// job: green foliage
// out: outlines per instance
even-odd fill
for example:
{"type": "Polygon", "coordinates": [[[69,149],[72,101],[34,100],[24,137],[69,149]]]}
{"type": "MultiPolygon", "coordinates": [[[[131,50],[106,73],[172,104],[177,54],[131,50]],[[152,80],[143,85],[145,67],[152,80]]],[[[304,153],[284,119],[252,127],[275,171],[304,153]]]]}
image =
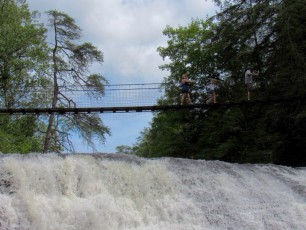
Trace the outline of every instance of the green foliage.
{"type": "Polygon", "coordinates": [[[117,146],[116,149],[116,153],[127,154],[133,154],[134,152],[133,148],[129,146],[125,145],[119,145],[121,146],[117,146]]]}
{"type": "MultiPolygon", "coordinates": [[[[28,6],[25,1],[13,0],[0,0],[0,101],[1,107],[13,108],[20,107],[69,107],[75,104],[59,91],[58,85],[65,85],[67,90],[78,87],[88,90],[90,96],[100,96],[104,94],[104,86],[108,82],[101,74],[91,74],[89,68],[94,62],[103,63],[103,53],[90,43],[76,44],[76,40],[81,37],[81,30],[76,24],[73,18],[66,14],[55,10],[48,12],[49,18],[49,24],[54,32],[54,47],[48,47],[46,43],[46,35],[47,29],[37,22],[38,13],[29,11],[28,6]]],[[[93,149],[94,138],[104,142],[106,134],[110,134],[109,130],[96,115],[72,115],[58,116],[51,114],[48,118],[44,116],[18,119],[14,118],[1,120],[4,125],[0,127],[0,152],[19,152],[23,153],[37,151],[52,151],[59,152],[64,150],[73,151],[73,146],[70,140],[71,132],[77,131],[93,149]],[[44,141],[41,136],[45,136],[44,141]]]]}
{"type": "MultiPolygon", "coordinates": [[[[182,74],[188,71],[190,75],[190,79],[196,81],[197,83],[196,87],[203,88],[210,78],[219,78],[220,76],[217,66],[216,58],[219,51],[220,47],[212,45],[211,40],[213,36],[212,30],[216,26],[210,20],[206,21],[200,20],[195,20],[191,22],[189,26],[185,27],[180,26],[179,28],[175,29],[168,26],[163,32],[170,39],[167,47],[159,47],[158,50],[160,54],[163,58],[169,58],[171,62],[160,67],[161,69],[170,71],[170,76],[165,79],[167,103],[175,103],[179,100],[177,96],[179,92],[177,85],[180,82],[182,74]]],[[[200,102],[204,100],[204,98],[199,97],[193,102],[200,102]]]]}
{"type": "Polygon", "coordinates": [[[306,5],[304,0],[293,0],[291,1],[285,0],[282,5],[275,24],[274,29],[277,33],[276,50],[275,54],[277,62],[275,66],[276,77],[272,80],[276,81],[280,80],[277,85],[277,89],[274,89],[279,95],[296,93],[301,94],[301,92],[306,93],[305,85],[306,79],[306,63],[305,59],[306,51],[306,44],[304,36],[306,32],[306,19],[305,15],[306,5]]]}
{"type": "Polygon", "coordinates": [[[290,102],[276,105],[272,108],[270,110],[266,117],[266,121],[269,125],[269,131],[276,134],[279,137],[270,145],[273,149],[273,162],[280,164],[298,166],[305,166],[306,159],[305,155],[306,141],[306,132],[305,101],[300,101],[298,100],[294,102],[290,102]]]}
{"type": "MultiPolygon", "coordinates": [[[[197,20],[193,21],[186,27],[172,28],[168,26],[163,32],[169,38],[167,47],[158,47],[161,56],[171,61],[160,68],[170,70],[170,75],[164,80],[167,88],[166,97],[157,103],[178,103],[180,91],[177,86],[181,76],[184,72],[189,71],[191,80],[196,80],[199,89],[191,94],[194,102],[203,103],[207,97],[205,87],[209,78],[217,78],[221,80],[218,101],[223,102],[237,100],[245,100],[246,92],[244,81],[245,68],[250,65],[259,71],[260,75],[257,79],[257,87],[253,94],[255,99],[285,96],[305,96],[305,68],[306,44],[304,38],[306,31],[305,1],[301,0],[269,1],[265,0],[253,1],[214,1],[222,7],[219,13],[211,19],[205,21],[197,20]]],[[[151,127],[144,130],[137,143],[133,148],[135,154],[146,157],[155,157],[166,156],[229,161],[229,162],[274,163],[295,166],[306,166],[305,150],[306,144],[306,108],[304,100],[289,100],[277,103],[257,104],[247,104],[237,107],[220,107],[199,111],[161,112],[155,114],[151,127]]]]}
{"type": "Polygon", "coordinates": [[[19,153],[40,152],[42,149],[42,143],[43,137],[37,132],[38,126],[37,119],[33,116],[24,116],[20,117],[6,116],[2,115],[0,118],[0,152],[5,153],[19,153]]]}
{"type": "MultiPolygon", "coordinates": [[[[38,90],[46,86],[50,83],[44,75],[45,71],[48,66],[47,46],[45,42],[45,34],[46,30],[41,25],[36,23],[37,14],[30,12],[27,5],[24,1],[12,0],[0,0],[0,107],[13,108],[24,106],[33,106],[42,105],[46,100],[45,93],[40,94],[38,90]]],[[[24,153],[42,151],[42,134],[38,131],[43,125],[36,116],[13,117],[0,116],[0,151],[4,153],[24,153]]]]}
{"type": "Polygon", "coordinates": [[[43,77],[38,74],[47,67],[47,47],[45,41],[45,34],[46,30],[40,25],[35,23],[36,14],[30,12],[26,4],[21,1],[7,1],[1,0],[0,3],[0,81],[0,93],[3,105],[9,108],[19,106],[27,100],[27,104],[33,100],[30,90],[33,86],[35,81],[37,83],[43,77]]]}
{"type": "Polygon", "coordinates": [[[159,114],[153,118],[152,126],[150,130],[146,129],[142,134],[143,136],[139,144],[136,149],[136,154],[142,156],[158,157],[163,156],[182,157],[186,154],[185,150],[186,142],[188,145],[188,136],[184,132],[188,127],[188,125],[184,125],[183,120],[188,120],[188,116],[189,114],[183,111],[184,112],[173,112],[169,113],[165,112],[159,114]]]}

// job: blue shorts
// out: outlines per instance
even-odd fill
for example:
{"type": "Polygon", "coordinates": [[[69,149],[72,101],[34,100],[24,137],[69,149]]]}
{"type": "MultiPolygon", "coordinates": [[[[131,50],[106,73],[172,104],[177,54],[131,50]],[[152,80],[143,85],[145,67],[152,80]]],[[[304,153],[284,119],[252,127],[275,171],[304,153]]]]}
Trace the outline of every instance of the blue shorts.
{"type": "Polygon", "coordinates": [[[182,85],[181,88],[181,92],[184,93],[189,93],[189,86],[185,85],[182,85]]]}

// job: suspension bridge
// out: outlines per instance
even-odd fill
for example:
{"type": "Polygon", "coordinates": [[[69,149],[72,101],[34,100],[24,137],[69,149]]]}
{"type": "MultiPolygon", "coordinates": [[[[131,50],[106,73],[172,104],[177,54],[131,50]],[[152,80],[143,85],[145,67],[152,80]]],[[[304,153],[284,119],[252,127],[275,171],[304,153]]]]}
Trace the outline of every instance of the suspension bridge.
{"type": "Polygon", "coordinates": [[[176,103],[162,104],[157,105],[157,101],[165,96],[165,85],[161,83],[148,83],[146,84],[128,84],[106,85],[105,88],[104,95],[99,94],[94,90],[82,87],[59,87],[59,106],[53,108],[51,107],[52,91],[51,89],[39,89],[32,93],[36,98],[37,104],[28,102],[32,100],[29,96],[23,97],[18,101],[18,107],[10,108],[5,108],[3,101],[0,101],[0,114],[50,114],[55,113],[59,114],[74,113],[116,113],[139,112],[170,111],[185,109],[206,109],[216,107],[249,105],[261,103],[274,103],[282,101],[302,100],[304,101],[306,97],[296,96],[276,98],[262,99],[247,101],[242,100],[238,101],[231,101],[221,102],[214,104],[198,103],[190,104],[178,105],[180,94],[178,89],[178,99],[176,103]]]}

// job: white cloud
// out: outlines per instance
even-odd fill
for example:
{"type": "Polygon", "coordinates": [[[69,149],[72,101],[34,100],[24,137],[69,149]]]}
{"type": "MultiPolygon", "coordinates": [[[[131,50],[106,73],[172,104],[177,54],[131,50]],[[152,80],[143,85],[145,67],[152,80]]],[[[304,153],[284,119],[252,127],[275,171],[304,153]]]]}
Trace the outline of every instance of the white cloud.
{"type": "Polygon", "coordinates": [[[163,29],[168,25],[175,27],[179,25],[186,25],[190,22],[192,18],[205,18],[207,14],[214,14],[214,6],[212,2],[203,0],[110,0],[90,0],[65,0],[67,1],[55,0],[46,2],[39,0],[28,0],[30,7],[39,10],[43,12],[50,9],[56,9],[64,12],[76,19],[76,23],[83,29],[83,39],[94,44],[103,51],[105,58],[105,62],[101,70],[110,81],[120,81],[133,83],[148,82],[160,82],[167,73],[162,71],[157,67],[164,62],[157,52],[157,47],[165,45],[167,39],[162,33],[163,29]]]}
{"type": "MultiPolygon", "coordinates": [[[[216,9],[211,1],[199,0],[63,0],[28,0],[30,9],[42,12],[49,10],[55,9],[66,13],[73,18],[83,31],[83,41],[90,42],[101,50],[104,54],[104,61],[103,66],[94,66],[94,72],[100,72],[108,79],[111,84],[130,83],[159,83],[168,74],[164,71],[162,71],[157,67],[165,63],[157,52],[157,47],[166,45],[167,38],[161,33],[169,24],[171,27],[186,26],[195,18],[206,18],[207,14],[211,15],[214,14],[216,9]]],[[[132,140],[128,127],[120,127],[118,130],[112,127],[112,139],[106,140],[112,145],[107,148],[107,151],[114,151],[114,146],[122,144],[115,140],[124,134],[123,128],[127,128],[126,132],[132,140]]],[[[134,129],[134,133],[139,133],[143,127],[141,124],[137,123],[137,128],[133,123],[129,121],[134,129]]],[[[135,139],[139,135],[134,135],[135,139]]],[[[136,124],[137,120],[133,122],[136,124]]]]}
{"type": "Polygon", "coordinates": [[[158,68],[162,60],[157,51],[157,47],[165,43],[165,39],[162,32],[166,25],[174,16],[172,11],[162,10],[169,8],[165,2],[157,1],[150,1],[148,4],[143,1],[137,1],[139,4],[123,4],[120,0],[102,3],[99,6],[92,10],[90,16],[85,19],[86,29],[92,32],[100,48],[105,53],[105,67],[110,69],[112,74],[116,75],[120,80],[140,83],[141,82],[160,82],[164,76],[158,68]],[[103,22],[102,26],[100,22],[103,22]]]}

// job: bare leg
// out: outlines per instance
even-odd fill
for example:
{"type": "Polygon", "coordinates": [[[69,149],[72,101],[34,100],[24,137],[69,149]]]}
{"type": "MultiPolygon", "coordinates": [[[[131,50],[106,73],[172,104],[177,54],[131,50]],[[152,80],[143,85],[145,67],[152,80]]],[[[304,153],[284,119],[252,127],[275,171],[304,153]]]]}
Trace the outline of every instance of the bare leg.
{"type": "Polygon", "coordinates": [[[188,92],[187,97],[190,105],[191,103],[192,105],[192,102],[189,94],[188,92]]]}
{"type": "Polygon", "coordinates": [[[252,92],[248,91],[248,95],[246,96],[248,96],[248,100],[252,99],[251,98],[251,93],[252,92]]]}
{"type": "Polygon", "coordinates": [[[248,91],[247,95],[247,99],[250,100],[251,100],[251,95],[252,87],[253,87],[252,83],[248,83],[250,84],[247,84],[247,93],[248,91]]]}
{"type": "Polygon", "coordinates": [[[181,99],[181,105],[183,105],[184,104],[185,94],[186,93],[183,93],[181,99]]]}
{"type": "Polygon", "coordinates": [[[214,91],[212,96],[213,98],[213,103],[216,103],[216,95],[214,91]]]}
{"type": "Polygon", "coordinates": [[[206,100],[206,104],[210,104],[211,102],[211,97],[210,97],[206,100]]]}

